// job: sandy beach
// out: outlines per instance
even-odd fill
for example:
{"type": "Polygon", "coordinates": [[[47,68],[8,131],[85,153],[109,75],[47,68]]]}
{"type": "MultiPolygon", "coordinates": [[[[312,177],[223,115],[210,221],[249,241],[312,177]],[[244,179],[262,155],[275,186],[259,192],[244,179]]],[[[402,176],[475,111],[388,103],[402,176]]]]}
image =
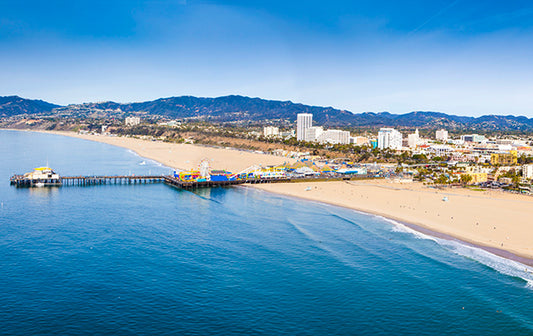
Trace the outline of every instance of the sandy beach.
{"type": "MultiPolygon", "coordinates": [[[[533,263],[533,230],[531,215],[533,208],[533,197],[494,191],[475,191],[464,189],[434,189],[417,182],[401,184],[383,180],[368,180],[364,181],[353,181],[285,183],[254,185],[253,187],[267,191],[295,197],[332,204],[382,216],[454,237],[460,240],[491,249],[502,256],[504,250],[517,256],[529,259],[528,264],[533,263]]],[[[144,157],[155,160],[173,168],[186,169],[196,168],[202,159],[208,158],[213,168],[237,172],[255,164],[268,165],[280,164],[291,160],[286,158],[263,154],[227,149],[148,141],[130,138],[83,135],[66,132],[52,132],[54,133],[89,140],[102,142],[130,149],[144,157]]]]}
{"type": "MultiPolygon", "coordinates": [[[[533,259],[533,228],[531,224],[531,213],[533,209],[533,197],[494,191],[474,191],[463,189],[446,189],[439,190],[427,187],[420,183],[401,184],[383,180],[367,180],[365,181],[351,181],[280,184],[267,184],[254,186],[263,190],[301,198],[333,204],[383,216],[433,231],[442,233],[476,245],[503,250],[524,258],[533,259]]],[[[496,253],[502,255],[506,253],[496,253]]]]}
{"type": "Polygon", "coordinates": [[[47,133],[61,135],[105,143],[129,149],[143,157],[157,161],[169,167],[181,170],[185,170],[198,169],[200,162],[205,159],[209,160],[211,169],[224,169],[232,172],[237,173],[251,166],[256,165],[266,166],[273,165],[278,165],[288,162],[293,163],[294,159],[266,154],[262,154],[234,149],[216,148],[197,145],[168,143],[157,141],[153,141],[124,137],[117,137],[90,135],[82,135],[71,132],[55,132],[46,132],[47,133]]]}

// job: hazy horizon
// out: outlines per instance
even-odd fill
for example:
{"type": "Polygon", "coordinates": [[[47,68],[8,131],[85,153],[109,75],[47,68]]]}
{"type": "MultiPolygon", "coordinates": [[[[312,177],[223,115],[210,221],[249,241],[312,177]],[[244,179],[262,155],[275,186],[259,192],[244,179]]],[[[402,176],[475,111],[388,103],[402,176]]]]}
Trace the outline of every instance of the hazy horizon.
{"type": "Polygon", "coordinates": [[[341,1],[326,4],[322,2],[289,3],[275,0],[250,3],[243,1],[83,1],[56,1],[0,2],[0,70],[6,79],[0,82],[0,94],[43,100],[60,105],[101,101],[131,102],[186,95],[205,97],[239,95],[338,108],[356,113],[386,111],[397,114],[419,111],[433,111],[456,115],[516,115],[533,117],[533,43],[533,7],[528,1],[443,1],[398,3],[394,1],[361,2],[341,1]]]}

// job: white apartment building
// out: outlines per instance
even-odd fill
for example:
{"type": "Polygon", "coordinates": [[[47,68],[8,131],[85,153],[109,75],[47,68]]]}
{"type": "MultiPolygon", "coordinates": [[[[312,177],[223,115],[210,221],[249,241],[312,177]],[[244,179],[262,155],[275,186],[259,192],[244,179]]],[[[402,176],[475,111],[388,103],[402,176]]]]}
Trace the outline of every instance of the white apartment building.
{"type": "Polygon", "coordinates": [[[140,124],[140,117],[126,117],[125,120],[125,125],[128,126],[134,126],[140,124]]]}
{"type": "Polygon", "coordinates": [[[402,134],[398,131],[392,128],[381,128],[378,134],[378,148],[381,149],[389,148],[392,149],[402,149],[402,134]]]}
{"type": "Polygon", "coordinates": [[[533,164],[529,164],[527,165],[523,165],[522,168],[522,176],[527,179],[533,179],[533,164]]]}
{"type": "Polygon", "coordinates": [[[441,129],[436,131],[436,140],[444,142],[447,142],[448,140],[448,131],[444,129],[441,129]]]}
{"type": "Polygon", "coordinates": [[[454,151],[455,150],[451,147],[447,145],[433,145],[429,148],[428,152],[431,152],[435,154],[433,155],[440,156],[445,156],[454,151]]]}
{"type": "Polygon", "coordinates": [[[419,132],[417,128],[415,132],[416,133],[410,134],[408,136],[408,146],[411,148],[416,148],[420,141],[419,132]]]}
{"type": "Polygon", "coordinates": [[[308,128],[312,127],[312,114],[306,113],[299,113],[301,114],[297,114],[297,129],[296,136],[298,141],[305,141],[306,131],[308,128]]]}
{"type": "Polygon", "coordinates": [[[350,142],[350,134],[348,131],[336,130],[326,130],[316,139],[321,143],[342,144],[349,144],[350,142]]]}
{"type": "Polygon", "coordinates": [[[264,127],[263,133],[265,137],[271,137],[278,136],[279,134],[279,128],[277,127],[271,126],[268,126],[264,127]]]}
{"type": "Polygon", "coordinates": [[[309,142],[313,142],[318,140],[318,139],[322,134],[324,132],[323,127],[319,126],[313,126],[306,129],[305,132],[304,140],[309,142]]]}

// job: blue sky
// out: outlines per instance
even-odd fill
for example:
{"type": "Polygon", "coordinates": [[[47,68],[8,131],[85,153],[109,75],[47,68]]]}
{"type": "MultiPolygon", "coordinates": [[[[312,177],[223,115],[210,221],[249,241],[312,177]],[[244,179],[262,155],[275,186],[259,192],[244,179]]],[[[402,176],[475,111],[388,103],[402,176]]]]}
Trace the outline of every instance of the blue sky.
{"type": "Polygon", "coordinates": [[[121,102],[141,101],[171,96],[190,95],[210,97],[235,94],[341,108],[354,112],[375,111],[403,113],[415,110],[429,110],[462,115],[507,114],[533,116],[533,3],[529,1],[468,1],[464,0],[408,1],[197,1],[193,0],[53,1],[34,1],[0,0],[0,95],[18,95],[62,104],[111,100],[121,102]]]}

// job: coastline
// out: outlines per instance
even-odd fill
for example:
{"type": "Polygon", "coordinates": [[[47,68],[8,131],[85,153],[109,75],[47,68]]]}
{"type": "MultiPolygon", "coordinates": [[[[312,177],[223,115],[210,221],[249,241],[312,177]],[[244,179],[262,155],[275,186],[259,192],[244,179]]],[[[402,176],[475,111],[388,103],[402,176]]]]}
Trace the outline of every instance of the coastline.
{"type": "Polygon", "coordinates": [[[482,195],[476,195],[471,191],[462,189],[450,190],[433,190],[418,183],[403,185],[386,181],[374,181],[326,182],[284,184],[270,184],[254,185],[255,188],[284,195],[343,207],[393,220],[419,232],[442,239],[458,241],[467,245],[477,247],[496,255],[528,265],[533,267],[533,248],[528,246],[528,239],[533,230],[527,223],[528,210],[533,206],[531,197],[493,192],[482,195]],[[445,196],[450,199],[446,202],[441,199],[445,196]]]}
{"type": "Polygon", "coordinates": [[[312,198],[300,196],[295,196],[291,194],[272,191],[261,187],[266,185],[247,185],[241,187],[248,187],[256,189],[260,189],[265,192],[281,195],[292,198],[301,199],[327,205],[338,206],[356,211],[368,215],[372,215],[393,221],[415,231],[431,237],[456,242],[469,247],[478,248],[500,257],[518,262],[527,266],[533,266],[533,258],[527,256],[519,255],[504,249],[483,245],[472,241],[468,241],[462,237],[437,231],[421,224],[417,224],[383,213],[373,212],[366,209],[344,206],[337,203],[326,200],[319,200],[312,198]]]}
{"type": "Polygon", "coordinates": [[[262,189],[262,191],[292,198],[301,199],[308,201],[324,204],[343,207],[344,208],[353,210],[368,215],[372,215],[393,221],[415,231],[431,237],[452,241],[471,247],[478,248],[500,257],[518,262],[528,266],[533,266],[533,258],[519,255],[503,249],[479,244],[472,241],[468,241],[463,238],[437,231],[422,225],[409,222],[403,220],[384,213],[380,213],[354,207],[349,207],[340,205],[337,203],[325,200],[317,200],[312,198],[300,196],[295,196],[287,193],[283,193],[267,190],[260,187],[263,185],[246,185],[245,187],[250,187],[256,189],[262,189]]]}
{"type": "MultiPolygon", "coordinates": [[[[451,189],[439,190],[427,187],[419,183],[399,184],[381,180],[369,180],[365,181],[348,181],[262,184],[252,185],[250,187],[274,193],[343,207],[369,214],[377,215],[394,220],[416,231],[439,238],[457,241],[467,245],[477,247],[494,254],[533,267],[533,247],[528,239],[533,233],[533,228],[528,227],[528,209],[533,209],[533,197],[509,194],[495,191],[486,191],[482,192],[463,189],[451,189]],[[444,196],[448,197],[448,201],[443,201],[444,196]]],[[[244,169],[254,164],[273,165],[291,160],[287,158],[229,149],[157,142],[130,138],[81,135],[71,132],[61,132],[39,131],[43,133],[60,135],[106,143],[131,150],[138,155],[176,169],[190,169],[204,158],[209,158],[213,168],[236,171],[244,169]]]]}

